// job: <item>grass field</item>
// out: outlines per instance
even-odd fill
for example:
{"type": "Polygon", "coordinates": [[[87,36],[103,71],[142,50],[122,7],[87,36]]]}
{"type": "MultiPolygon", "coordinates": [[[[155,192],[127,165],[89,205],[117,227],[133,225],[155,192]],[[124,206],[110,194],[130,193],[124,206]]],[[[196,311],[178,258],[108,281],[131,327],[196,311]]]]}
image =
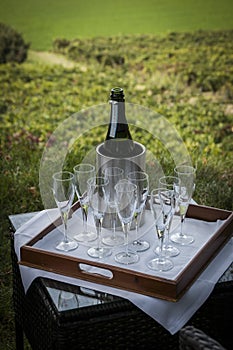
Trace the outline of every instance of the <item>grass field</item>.
{"type": "Polygon", "coordinates": [[[117,2],[104,0],[90,0],[86,1],[80,0],[0,0],[0,21],[9,24],[19,31],[24,35],[25,40],[31,43],[31,48],[37,50],[50,50],[53,40],[60,36],[69,39],[80,37],[107,36],[113,36],[121,34],[153,34],[164,33],[174,31],[184,31],[229,29],[233,28],[233,0],[162,0],[118,0],[117,2]]]}

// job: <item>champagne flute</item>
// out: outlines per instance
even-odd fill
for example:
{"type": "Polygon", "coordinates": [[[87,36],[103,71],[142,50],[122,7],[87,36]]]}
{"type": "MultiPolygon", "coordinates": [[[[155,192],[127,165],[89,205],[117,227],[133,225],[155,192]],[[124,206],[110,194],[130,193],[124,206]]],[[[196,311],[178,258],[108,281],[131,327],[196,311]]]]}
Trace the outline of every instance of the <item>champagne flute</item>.
{"type": "Polygon", "coordinates": [[[162,202],[161,201],[161,196],[164,191],[166,191],[166,188],[156,188],[158,189],[153,189],[151,193],[150,204],[151,208],[155,221],[155,226],[157,235],[160,242],[159,256],[149,261],[147,265],[150,269],[158,271],[167,271],[173,268],[173,263],[170,259],[166,258],[164,254],[163,253],[163,245],[164,237],[169,218],[170,213],[166,216],[164,215],[162,202]]]}
{"type": "Polygon", "coordinates": [[[124,179],[119,181],[115,187],[116,193],[116,200],[117,212],[120,220],[122,224],[123,231],[125,235],[126,241],[126,247],[125,251],[118,252],[115,256],[115,260],[120,263],[125,265],[136,263],[139,259],[137,252],[129,251],[128,246],[128,237],[131,223],[135,212],[137,201],[137,186],[126,179],[124,179]]]}
{"type": "MultiPolygon", "coordinates": [[[[171,244],[170,239],[170,230],[173,218],[175,213],[177,209],[178,203],[179,191],[180,181],[178,177],[172,176],[164,176],[159,179],[160,186],[164,188],[163,196],[161,196],[162,206],[163,210],[163,214],[169,218],[167,224],[166,231],[163,248],[163,252],[166,257],[174,257],[180,254],[180,252],[178,248],[171,244]]],[[[155,250],[156,253],[159,254],[160,248],[158,245],[155,250]]]]}
{"type": "Polygon", "coordinates": [[[174,170],[175,175],[180,179],[180,186],[179,201],[178,199],[181,221],[181,225],[180,232],[175,233],[170,236],[171,241],[183,245],[188,245],[195,241],[193,236],[183,232],[184,221],[186,214],[195,186],[195,174],[196,170],[193,166],[179,165],[174,170]]]}
{"type": "Polygon", "coordinates": [[[69,215],[70,210],[74,197],[75,192],[74,185],[74,175],[67,171],[61,171],[53,174],[53,192],[54,198],[59,209],[64,228],[64,237],[62,241],[55,248],[62,251],[68,251],[76,249],[78,247],[78,243],[68,238],[67,231],[67,226],[69,215]]]}
{"type": "Polygon", "coordinates": [[[97,232],[97,246],[89,248],[87,252],[90,257],[97,258],[103,258],[108,256],[112,253],[110,248],[101,246],[101,241],[100,237],[102,225],[103,218],[107,208],[108,199],[109,183],[108,179],[101,177],[95,177],[88,180],[88,192],[90,207],[93,213],[95,224],[97,232]]]}
{"type": "Polygon", "coordinates": [[[87,224],[89,204],[89,200],[87,190],[87,183],[88,179],[93,178],[95,175],[95,168],[93,165],[86,163],[77,164],[74,168],[75,183],[76,193],[78,198],[80,202],[82,212],[83,224],[83,231],[76,234],[74,237],[77,241],[84,242],[89,242],[94,240],[97,238],[97,234],[87,229],[87,224]]]}
{"type": "Polygon", "coordinates": [[[116,206],[115,195],[116,197],[115,186],[119,180],[123,179],[124,170],[122,168],[116,167],[108,167],[104,169],[104,177],[108,179],[109,183],[109,198],[108,207],[110,211],[111,219],[111,225],[112,233],[105,236],[102,240],[106,245],[112,246],[116,246],[124,243],[124,238],[122,233],[116,233],[116,206]]]}
{"type": "Polygon", "coordinates": [[[129,246],[131,250],[139,252],[142,252],[148,249],[150,246],[149,242],[142,240],[138,238],[138,234],[141,221],[142,214],[144,209],[149,190],[149,183],[148,174],[144,172],[140,171],[132,171],[134,172],[130,172],[127,176],[128,180],[137,186],[137,203],[135,213],[134,215],[136,232],[136,239],[129,246]]]}

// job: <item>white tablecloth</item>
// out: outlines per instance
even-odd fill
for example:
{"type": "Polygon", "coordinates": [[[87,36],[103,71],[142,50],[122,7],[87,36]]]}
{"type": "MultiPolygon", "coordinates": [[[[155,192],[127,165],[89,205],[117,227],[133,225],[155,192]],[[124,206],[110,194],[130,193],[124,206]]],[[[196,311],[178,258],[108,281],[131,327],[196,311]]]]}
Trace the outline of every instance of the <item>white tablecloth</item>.
{"type": "MultiPolygon", "coordinates": [[[[231,239],[209,265],[185,294],[178,302],[171,302],[139,294],[117,289],[102,285],[64,276],[41,270],[34,269],[24,266],[20,266],[20,269],[25,290],[26,291],[33,280],[38,276],[52,278],[57,280],[90,288],[126,298],[162,325],[172,334],[180,330],[209,296],[218,280],[224,272],[233,261],[233,240],[231,239]]],[[[38,234],[41,230],[52,222],[58,217],[58,213],[57,209],[51,209],[42,211],[18,229],[15,234],[15,251],[20,261],[20,247],[25,244],[33,237],[38,234]]],[[[182,247],[181,250],[190,249],[197,249],[198,243],[198,238],[197,236],[193,248],[187,247],[182,247]]],[[[210,234],[222,223],[211,223],[210,234]]],[[[178,262],[183,260],[182,254],[180,254],[179,260],[174,260],[175,267],[180,264],[178,262]]],[[[194,234],[199,232],[201,238],[201,229],[207,229],[201,226],[199,231],[195,225],[194,234]]],[[[152,253],[152,249],[143,256],[149,258],[152,253]]],[[[85,246],[80,245],[77,251],[86,250],[85,246]]],[[[174,275],[178,274],[174,268],[174,275]]],[[[190,227],[195,224],[191,222],[190,227]]],[[[55,229],[59,231],[59,228],[55,229]]],[[[58,231],[56,234],[59,235],[58,231]]]]}

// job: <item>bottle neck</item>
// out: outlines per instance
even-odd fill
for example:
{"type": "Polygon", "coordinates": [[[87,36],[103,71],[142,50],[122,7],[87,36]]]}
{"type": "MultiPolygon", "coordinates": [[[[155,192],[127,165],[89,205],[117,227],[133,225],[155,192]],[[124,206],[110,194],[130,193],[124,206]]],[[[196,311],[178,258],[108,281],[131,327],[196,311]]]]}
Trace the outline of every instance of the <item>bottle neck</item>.
{"type": "Polygon", "coordinates": [[[121,124],[125,124],[125,126],[127,126],[127,122],[125,114],[125,106],[124,102],[120,102],[112,100],[110,102],[111,106],[110,123],[110,129],[109,136],[111,137],[115,137],[115,136],[117,125],[121,124]]]}

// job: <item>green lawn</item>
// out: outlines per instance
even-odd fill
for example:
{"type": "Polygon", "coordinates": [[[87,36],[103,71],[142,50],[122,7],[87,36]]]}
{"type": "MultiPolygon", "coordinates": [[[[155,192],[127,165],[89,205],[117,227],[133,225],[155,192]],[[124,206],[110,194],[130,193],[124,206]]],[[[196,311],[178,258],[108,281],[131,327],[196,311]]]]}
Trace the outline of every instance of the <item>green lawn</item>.
{"type": "Polygon", "coordinates": [[[0,21],[12,25],[23,34],[26,41],[31,42],[31,48],[38,50],[47,50],[51,48],[54,38],[63,37],[70,39],[78,37],[111,36],[122,34],[144,34],[149,33],[153,34],[164,33],[172,31],[192,31],[201,29],[206,30],[233,29],[233,0],[162,0],[118,0],[117,2],[104,0],[91,0],[87,1],[79,0],[0,0],[0,21]]]}

